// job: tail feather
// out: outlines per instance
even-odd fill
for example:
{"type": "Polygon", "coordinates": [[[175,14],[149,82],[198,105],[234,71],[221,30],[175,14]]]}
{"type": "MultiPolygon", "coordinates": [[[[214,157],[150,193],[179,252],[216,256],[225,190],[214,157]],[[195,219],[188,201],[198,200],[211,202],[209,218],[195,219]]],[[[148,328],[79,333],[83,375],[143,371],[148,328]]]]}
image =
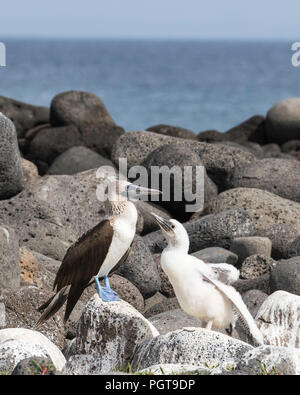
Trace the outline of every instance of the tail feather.
{"type": "Polygon", "coordinates": [[[57,293],[46,302],[46,303],[39,307],[38,311],[40,311],[44,310],[43,314],[41,316],[35,326],[36,330],[37,329],[45,322],[55,314],[63,305],[67,299],[68,295],[68,290],[69,286],[65,286],[57,293]]]}

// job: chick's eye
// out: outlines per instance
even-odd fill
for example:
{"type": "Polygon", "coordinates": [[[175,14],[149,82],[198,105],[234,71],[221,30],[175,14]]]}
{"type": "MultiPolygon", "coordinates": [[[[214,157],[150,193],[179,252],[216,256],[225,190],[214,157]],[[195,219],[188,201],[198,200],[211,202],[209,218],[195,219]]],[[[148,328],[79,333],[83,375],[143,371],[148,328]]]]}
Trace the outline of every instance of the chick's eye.
{"type": "Polygon", "coordinates": [[[173,225],[171,225],[171,228],[174,229],[176,227],[173,225]]]}

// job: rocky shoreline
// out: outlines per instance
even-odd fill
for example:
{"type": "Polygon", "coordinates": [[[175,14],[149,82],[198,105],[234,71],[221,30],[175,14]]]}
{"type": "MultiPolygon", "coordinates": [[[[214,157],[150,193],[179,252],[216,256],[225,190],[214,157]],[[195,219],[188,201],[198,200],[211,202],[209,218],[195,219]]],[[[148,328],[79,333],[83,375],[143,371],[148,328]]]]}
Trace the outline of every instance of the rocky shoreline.
{"type": "Polygon", "coordinates": [[[197,133],[177,126],[163,125],[150,126],[146,131],[126,131],[115,123],[101,100],[90,93],[72,91],[56,95],[49,108],[33,106],[0,96],[0,374],[94,374],[133,373],[164,374],[300,374],[299,326],[300,320],[300,99],[289,99],[275,105],[266,116],[255,116],[224,133],[213,130],[197,133]],[[147,170],[152,166],[205,166],[204,208],[194,214],[185,212],[183,203],[171,198],[170,202],[137,202],[139,217],[136,236],[128,260],[111,279],[112,288],[123,298],[120,302],[104,303],[97,296],[93,287],[86,289],[65,327],[62,311],[36,331],[34,326],[39,316],[36,308],[51,296],[54,277],[68,248],[82,234],[102,220],[108,213],[108,206],[96,199],[96,190],[107,174],[99,168],[105,166],[118,167],[120,158],[127,158],[128,167],[143,165],[147,170]],[[201,322],[187,315],[180,309],[171,285],[160,267],[160,254],[166,243],[151,214],[150,210],[165,218],[175,218],[183,222],[191,241],[190,252],[206,262],[233,264],[241,271],[241,277],[235,284],[264,336],[265,345],[254,349],[239,321],[231,338],[227,334],[202,329],[201,322]]]}

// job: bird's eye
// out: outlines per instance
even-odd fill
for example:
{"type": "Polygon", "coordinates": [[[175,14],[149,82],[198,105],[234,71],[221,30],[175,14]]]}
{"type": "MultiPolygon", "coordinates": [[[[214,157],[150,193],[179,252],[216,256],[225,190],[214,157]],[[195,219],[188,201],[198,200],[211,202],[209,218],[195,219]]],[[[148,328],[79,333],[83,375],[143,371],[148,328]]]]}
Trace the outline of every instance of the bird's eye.
{"type": "Polygon", "coordinates": [[[171,228],[174,229],[175,227],[175,225],[171,225],[171,228]]]}

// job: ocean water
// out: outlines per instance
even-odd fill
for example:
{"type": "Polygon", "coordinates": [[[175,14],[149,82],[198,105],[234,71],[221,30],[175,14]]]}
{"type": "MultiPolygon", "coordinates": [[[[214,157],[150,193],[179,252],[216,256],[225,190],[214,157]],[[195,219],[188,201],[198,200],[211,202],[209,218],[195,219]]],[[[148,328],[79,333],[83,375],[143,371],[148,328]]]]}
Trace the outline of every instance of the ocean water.
{"type": "Polygon", "coordinates": [[[255,114],[265,114],[274,103],[289,97],[300,96],[300,68],[293,67],[291,61],[292,54],[290,42],[260,42],[146,41],[86,40],[2,40],[6,46],[7,67],[0,67],[0,94],[37,105],[49,105],[53,97],[60,92],[72,89],[82,90],[95,93],[102,99],[116,123],[128,130],[142,130],[157,123],[165,123],[185,127],[197,133],[209,129],[224,131],[255,114]]]}

